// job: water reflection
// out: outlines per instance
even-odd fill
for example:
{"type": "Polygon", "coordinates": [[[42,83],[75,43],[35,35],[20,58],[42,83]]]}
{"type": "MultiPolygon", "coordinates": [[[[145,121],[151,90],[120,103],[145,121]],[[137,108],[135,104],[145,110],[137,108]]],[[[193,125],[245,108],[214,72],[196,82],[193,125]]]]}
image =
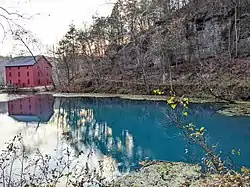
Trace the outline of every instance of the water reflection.
{"type": "MultiPolygon", "coordinates": [[[[52,95],[35,95],[6,102],[2,105],[6,110],[0,113],[0,152],[5,147],[4,143],[13,138],[17,134],[21,133],[24,139],[26,153],[31,158],[35,155],[36,149],[40,149],[42,153],[51,155],[53,157],[60,158],[65,155],[65,149],[68,148],[72,155],[77,155],[79,156],[73,158],[82,163],[88,163],[89,167],[100,172],[102,176],[111,179],[119,174],[117,169],[116,160],[111,157],[102,154],[102,152],[95,148],[84,144],[80,141],[82,136],[77,132],[82,132],[81,128],[81,124],[93,121],[93,115],[91,118],[91,111],[79,110],[73,107],[72,110],[64,107],[54,108],[54,99],[52,95]],[[100,170],[100,164],[102,164],[102,170],[100,170]],[[84,154],[78,155],[81,152],[85,153],[84,154]],[[80,114],[80,119],[77,115],[80,114]],[[80,123],[79,119],[83,120],[80,123]],[[31,124],[37,124],[35,125],[29,125],[31,124]]],[[[12,166],[17,170],[18,170],[19,165],[12,166]]]]}
{"type": "MultiPolygon", "coordinates": [[[[25,135],[25,140],[30,146],[30,150],[38,148],[49,154],[59,155],[63,155],[62,150],[69,146],[76,154],[84,152],[83,160],[87,161],[92,165],[97,165],[99,160],[103,160],[107,165],[112,167],[112,172],[117,172],[117,168],[122,172],[127,172],[137,168],[139,162],[146,159],[150,159],[174,161],[183,161],[191,163],[200,163],[202,154],[200,149],[196,146],[179,136],[180,131],[173,126],[169,126],[162,111],[166,110],[166,104],[163,102],[133,101],[117,99],[73,98],[58,98],[54,99],[49,95],[35,95],[33,96],[19,99],[3,104],[0,103],[0,108],[3,114],[0,114],[0,142],[5,142],[15,134],[20,132],[25,135]],[[30,125],[26,126],[21,124],[41,124],[39,127],[30,125]],[[8,116],[6,113],[6,104],[8,109],[8,116]]],[[[216,113],[219,106],[212,107],[207,105],[190,105],[190,122],[203,126],[208,130],[210,138],[208,144],[215,144],[219,142],[219,150],[230,154],[231,150],[240,148],[243,151],[241,157],[235,159],[235,163],[250,166],[250,161],[248,157],[250,154],[250,150],[247,146],[250,142],[250,119],[245,117],[226,117],[216,113]]],[[[111,169],[106,167],[106,174],[111,169]]]]}
{"type": "MultiPolygon", "coordinates": [[[[87,98],[83,99],[77,98],[57,99],[55,105],[56,114],[54,115],[56,123],[64,130],[63,134],[75,150],[80,152],[82,144],[96,151],[97,150],[104,154],[112,157],[118,162],[120,172],[127,172],[136,169],[140,160],[151,159],[194,162],[199,162],[200,149],[188,143],[179,136],[179,131],[174,126],[165,129],[166,122],[163,112],[166,107],[165,103],[157,102],[130,101],[115,99],[101,99],[87,98]],[[187,147],[190,151],[185,154],[187,147]]],[[[206,115],[214,114],[214,110],[210,108],[206,110],[206,115]]],[[[194,107],[193,112],[196,113],[201,109],[194,107]]]]}
{"type": "MultiPolygon", "coordinates": [[[[181,132],[173,126],[169,126],[162,111],[166,110],[166,104],[163,102],[133,101],[117,99],[73,98],[58,98],[54,108],[58,110],[59,122],[66,138],[77,151],[81,150],[79,146],[84,144],[94,150],[98,150],[104,155],[110,156],[116,160],[119,166],[120,171],[125,172],[138,167],[138,163],[142,160],[149,159],[176,161],[183,161],[191,163],[200,163],[203,154],[201,149],[183,138],[180,134],[181,132]]],[[[225,155],[230,155],[232,149],[235,147],[239,148],[246,153],[239,158],[233,158],[236,164],[250,165],[250,161],[247,155],[250,155],[250,149],[245,146],[246,140],[250,143],[250,118],[244,117],[228,117],[221,115],[215,112],[222,106],[200,105],[190,105],[190,116],[187,120],[187,123],[192,122],[200,127],[203,126],[208,129],[209,135],[208,144],[218,144],[218,151],[222,150],[225,155]],[[235,140],[234,145],[231,143],[232,136],[235,140]],[[246,138],[244,134],[248,134],[246,138]]]]}
{"type": "Polygon", "coordinates": [[[63,134],[65,138],[69,141],[71,146],[78,152],[82,151],[81,148],[83,144],[95,152],[100,152],[105,155],[108,155],[116,159],[118,163],[120,171],[124,172],[128,172],[135,163],[132,162],[140,160],[139,156],[141,155],[141,148],[139,147],[135,148],[133,135],[126,129],[118,129],[120,130],[119,134],[108,122],[99,120],[95,112],[97,111],[88,105],[92,103],[82,103],[82,100],[72,99],[59,99],[55,104],[55,114],[53,117],[53,121],[63,130],[63,134]],[[136,160],[134,157],[138,157],[136,160]]]}
{"type": "Polygon", "coordinates": [[[52,95],[47,95],[43,94],[45,95],[35,95],[28,97],[17,99],[16,100],[8,101],[8,110],[9,116],[19,122],[30,123],[44,123],[48,122],[53,114],[53,107],[54,99],[52,95]]]}
{"type": "Polygon", "coordinates": [[[6,102],[0,102],[0,114],[7,114],[8,112],[8,106],[6,102]]]}

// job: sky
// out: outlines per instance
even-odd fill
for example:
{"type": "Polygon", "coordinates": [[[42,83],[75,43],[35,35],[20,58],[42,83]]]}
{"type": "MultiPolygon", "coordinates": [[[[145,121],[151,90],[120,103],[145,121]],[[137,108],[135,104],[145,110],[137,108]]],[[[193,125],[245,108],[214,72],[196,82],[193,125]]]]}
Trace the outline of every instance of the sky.
{"type": "MultiPolygon", "coordinates": [[[[45,46],[50,45],[48,46],[56,45],[57,43],[63,36],[67,31],[70,24],[74,23],[77,27],[81,27],[84,23],[91,24],[92,16],[97,13],[101,16],[106,16],[110,14],[112,9],[113,4],[106,0],[0,0],[0,8],[2,7],[12,12],[19,12],[20,14],[24,14],[28,17],[33,17],[30,19],[19,19],[14,21],[26,29],[32,32],[32,36],[33,35],[45,46]]],[[[0,26],[0,55],[4,56],[13,54],[18,52],[20,44],[18,46],[8,34],[3,41],[4,36],[3,31],[0,26]]],[[[0,15],[0,22],[5,28],[9,28],[7,23],[0,15]]],[[[37,51],[34,53],[44,53],[46,49],[40,48],[41,51],[37,51]]],[[[0,14],[4,12],[0,10],[0,14]]]]}

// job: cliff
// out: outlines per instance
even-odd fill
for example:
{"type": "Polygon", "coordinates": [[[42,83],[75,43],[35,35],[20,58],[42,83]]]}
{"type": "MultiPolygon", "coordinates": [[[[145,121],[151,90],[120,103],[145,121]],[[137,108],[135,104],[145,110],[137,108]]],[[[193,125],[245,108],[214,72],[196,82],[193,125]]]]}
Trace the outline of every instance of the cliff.
{"type": "Polygon", "coordinates": [[[246,100],[250,99],[250,67],[250,0],[242,0],[241,4],[237,4],[235,0],[216,0],[208,1],[204,0],[198,1],[194,0],[178,10],[174,11],[171,15],[166,15],[162,17],[146,30],[138,33],[127,43],[121,46],[109,44],[104,57],[100,58],[96,63],[83,70],[76,81],[76,85],[61,90],[65,91],[90,92],[137,94],[152,94],[152,90],[158,88],[169,91],[172,86],[177,95],[181,95],[185,94],[197,97],[208,97],[213,96],[225,97],[229,99],[246,100]],[[91,72],[95,67],[95,73],[91,72]]]}
{"type": "MultiPolygon", "coordinates": [[[[171,59],[172,64],[179,63],[200,61],[212,58],[232,57],[237,57],[241,58],[250,56],[250,1],[237,6],[233,1],[218,0],[206,1],[203,0],[193,6],[190,4],[177,11],[170,17],[164,18],[156,23],[155,27],[151,28],[147,32],[139,34],[137,37],[137,47],[140,48],[140,54],[144,56],[146,61],[156,64],[162,63],[162,51],[167,50],[167,52],[163,52],[171,59]],[[171,19],[170,24],[167,19],[171,19]]],[[[127,57],[126,60],[129,68],[133,64],[138,64],[136,61],[136,53],[133,45],[131,42],[111,58],[116,58],[121,62],[123,62],[122,58],[127,57]]]]}

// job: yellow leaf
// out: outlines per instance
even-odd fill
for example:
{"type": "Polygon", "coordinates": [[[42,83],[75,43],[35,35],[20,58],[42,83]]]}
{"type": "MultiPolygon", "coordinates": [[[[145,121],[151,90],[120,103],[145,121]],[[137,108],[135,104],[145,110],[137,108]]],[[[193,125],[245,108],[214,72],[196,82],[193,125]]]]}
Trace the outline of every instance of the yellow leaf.
{"type": "Polygon", "coordinates": [[[240,156],[241,155],[240,148],[238,151],[238,156],[240,156]]]}
{"type": "Polygon", "coordinates": [[[200,132],[202,132],[206,129],[203,127],[202,127],[200,128],[200,132]]]}
{"type": "Polygon", "coordinates": [[[245,174],[249,174],[250,172],[249,168],[248,170],[245,166],[242,166],[241,171],[241,172],[245,174]]]}
{"type": "Polygon", "coordinates": [[[176,108],[177,104],[171,104],[171,106],[174,110],[176,108]]]}
{"type": "Polygon", "coordinates": [[[165,93],[159,90],[160,89],[156,89],[152,91],[154,92],[153,93],[157,95],[163,95],[165,93]]]}
{"type": "Polygon", "coordinates": [[[184,108],[188,109],[188,107],[186,103],[184,103],[183,107],[184,105],[184,108]]]}
{"type": "Polygon", "coordinates": [[[232,149],[232,153],[234,156],[235,152],[235,149],[232,149]]]}
{"type": "Polygon", "coordinates": [[[187,114],[189,113],[185,112],[182,114],[187,117],[189,115],[187,114]]]}
{"type": "Polygon", "coordinates": [[[168,104],[174,104],[175,97],[171,97],[171,98],[167,100],[168,104]]]}
{"type": "Polygon", "coordinates": [[[188,98],[184,98],[183,101],[187,102],[185,103],[188,104],[189,104],[189,99],[188,98]]]}
{"type": "Polygon", "coordinates": [[[192,127],[190,127],[189,130],[194,131],[194,128],[192,127]]]}

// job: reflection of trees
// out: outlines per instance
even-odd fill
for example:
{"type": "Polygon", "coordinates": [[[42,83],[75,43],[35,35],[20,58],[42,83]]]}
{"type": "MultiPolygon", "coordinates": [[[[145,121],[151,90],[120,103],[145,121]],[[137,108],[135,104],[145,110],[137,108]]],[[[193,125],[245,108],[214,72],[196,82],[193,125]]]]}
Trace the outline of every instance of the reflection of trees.
{"type": "MultiPolygon", "coordinates": [[[[138,161],[143,158],[143,149],[139,146],[135,147],[133,135],[127,130],[122,129],[119,127],[116,129],[103,120],[95,119],[98,112],[96,106],[89,102],[85,103],[80,99],[59,99],[57,101],[58,107],[55,111],[54,119],[59,127],[63,129],[63,133],[65,138],[69,141],[71,146],[80,153],[82,144],[94,150],[96,149],[100,151],[105,155],[111,156],[117,160],[121,164],[119,168],[123,171],[126,171],[130,169],[131,165],[135,164],[134,160],[138,161]]],[[[102,117],[100,114],[99,117],[101,119],[102,117]]]]}
{"type": "MultiPolygon", "coordinates": [[[[148,101],[134,101],[114,99],[94,98],[57,98],[55,110],[57,111],[56,116],[58,125],[63,131],[63,135],[75,150],[79,152],[82,150],[80,146],[84,145],[92,149],[101,151],[105,155],[111,156],[117,160],[120,164],[120,169],[123,171],[137,166],[139,161],[146,158],[153,159],[158,159],[176,161],[185,160],[192,163],[200,161],[201,152],[198,147],[179,136],[179,130],[174,127],[165,128],[164,124],[170,122],[164,121],[164,114],[160,111],[166,110],[166,104],[159,102],[154,104],[148,101]],[[189,150],[185,155],[185,149],[189,150]]],[[[190,110],[194,113],[194,116],[200,115],[201,106],[190,106],[190,110]]],[[[206,116],[212,116],[215,110],[209,106],[203,110],[206,116]]],[[[204,119],[201,115],[198,119],[204,119]]],[[[190,115],[191,119],[194,117],[190,115]]]]}

